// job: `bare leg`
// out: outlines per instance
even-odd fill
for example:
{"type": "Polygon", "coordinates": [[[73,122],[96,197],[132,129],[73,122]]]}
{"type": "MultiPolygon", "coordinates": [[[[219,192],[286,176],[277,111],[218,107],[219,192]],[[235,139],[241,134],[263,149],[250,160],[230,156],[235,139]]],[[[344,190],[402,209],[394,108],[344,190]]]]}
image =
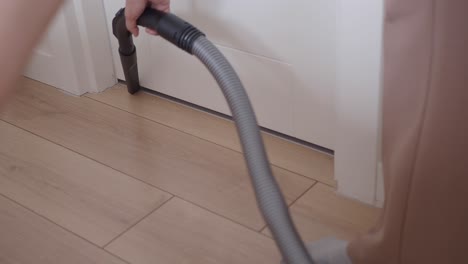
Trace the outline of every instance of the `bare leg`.
{"type": "Polygon", "coordinates": [[[348,250],[355,264],[379,263],[383,264],[444,263],[468,263],[468,190],[468,17],[466,13],[468,9],[468,2],[463,0],[448,1],[444,0],[388,0],[385,30],[385,75],[383,145],[386,198],[385,210],[380,222],[374,231],[351,243],[348,250]]]}
{"type": "Polygon", "coordinates": [[[14,88],[16,83],[31,55],[34,48],[38,43],[47,26],[60,6],[63,0],[43,0],[37,1],[15,0],[2,0],[0,3],[0,40],[0,60],[0,106],[5,99],[6,94],[14,88]]]}

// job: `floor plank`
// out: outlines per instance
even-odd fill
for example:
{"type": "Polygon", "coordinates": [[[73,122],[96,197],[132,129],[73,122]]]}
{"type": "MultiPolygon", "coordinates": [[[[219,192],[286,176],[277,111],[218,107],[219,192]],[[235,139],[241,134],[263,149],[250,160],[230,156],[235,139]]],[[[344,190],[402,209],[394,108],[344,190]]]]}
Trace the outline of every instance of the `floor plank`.
{"type": "MultiPolygon", "coordinates": [[[[379,216],[380,209],[337,195],[333,188],[318,183],[295,203],[291,207],[291,213],[298,229],[304,240],[309,241],[313,241],[328,237],[332,237],[349,240],[361,233],[368,231],[373,225],[379,216]]],[[[269,231],[265,229],[264,233],[270,235],[269,231]]]]}
{"type": "MultiPolygon", "coordinates": [[[[133,176],[194,203],[251,228],[259,230],[263,227],[264,223],[257,209],[253,192],[242,155],[239,153],[136,116],[87,98],[78,98],[66,95],[50,87],[31,80],[25,80],[24,88],[19,91],[6,111],[0,115],[3,120],[25,129],[125,173],[133,176]]],[[[279,168],[274,168],[274,172],[279,181],[289,204],[308,189],[314,181],[279,168]]]]}
{"type": "Polygon", "coordinates": [[[2,140],[0,147],[0,193],[90,241],[98,245],[103,246],[170,198],[168,194],[107,167],[22,130],[0,121],[0,136],[2,140]]]}
{"type": "Polygon", "coordinates": [[[134,264],[170,263],[215,264],[221,263],[226,264],[233,263],[280,263],[280,258],[272,240],[256,232],[247,229],[232,222],[212,214],[202,209],[177,198],[173,198],[172,200],[108,246],[107,250],[134,264]]]}
{"type": "Polygon", "coordinates": [[[5,264],[89,264],[124,264],[125,262],[97,247],[53,224],[5,198],[0,195],[0,263],[5,264]]]}
{"type": "MultiPolygon", "coordinates": [[[[119,84],[113,88],[109,89],[102,93],[98,94],[88,94],[87,97],[113,106],[138,115],[155,121],[218,144],[237,151],[241,150],[235,128],[232,122],[216,116],[208,114],[186,106],[169,101],[165,99],[142,92],[135,95],[129,95],[124,85],[119,84]]],[[[267,133],[263,133],[268,153],[272,163],[283,168],[329,185],[337,185],[334,179],[333,164],[333,158],[329,155],[321,153],[307,147],[296,144],[276,137],[267,133]]]]}

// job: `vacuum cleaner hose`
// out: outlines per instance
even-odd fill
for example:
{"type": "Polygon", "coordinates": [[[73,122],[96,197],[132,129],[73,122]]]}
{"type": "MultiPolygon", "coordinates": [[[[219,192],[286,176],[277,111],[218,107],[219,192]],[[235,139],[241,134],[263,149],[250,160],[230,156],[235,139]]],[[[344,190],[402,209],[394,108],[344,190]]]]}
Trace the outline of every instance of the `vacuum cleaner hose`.
{"type": "Polygon", "coordinates": [[[285,260],[290,264],[301,263],[312,263],[312,262],[303,243],[298,234],[289,214],[288,208],[278,185],[272,173],[270,164],[266,154],[259,127],[250,101],[241,81],[233,68],[217,47],[204,37],[198,37],[193,44],[193,54],[201,60],[211,73],[221,88],[231,110],[240,140],[245,158],[257,199],[257,203],[264,218],[273,234],[275,240],[285,260]]]}
{"type": "MultiPolygon", "coordinates": [[[[258,205],[268,226],[271,231],[285,262],[289,264],[312,264],[313,262],[291,219],[288,208],[280,189],[272,173],[271,167],[268,159],[252,105],[240,79],[231,65],[220,51],[196,28],[174,15],[153,10],[148,8],[139,19],[138,24],[158,31],[162,37],[197,57],[207,68],[216,80],[222,91],[232,112],[253,186],[255,191],[258,205]]],[[[120,11],[114,20],[114,35],[119,35],[117,27],[125,27],[124,22],[115,21],[119,19],[124,20],[122,11],[120,11]]],[[[119,34],[127,38],[129,34],[119,34]]],[[[120,45],[126,44],[119,41],[120,45]]]]}

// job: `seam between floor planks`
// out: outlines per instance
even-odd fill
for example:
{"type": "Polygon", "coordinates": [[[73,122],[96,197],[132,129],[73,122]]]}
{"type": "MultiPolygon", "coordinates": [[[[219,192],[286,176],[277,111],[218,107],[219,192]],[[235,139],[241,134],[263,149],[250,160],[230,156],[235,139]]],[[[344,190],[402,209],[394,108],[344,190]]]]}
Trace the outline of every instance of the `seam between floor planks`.
{"type": "MultiPolygon", "coordinates": [[[[7,123],[21,129],[33,134],[52,143],[60,146],[71,151],[94,161],[100,164],[113,169],[148,185],[170,194],[174,195],[174,192],[168,191],[155,183],[149,183],[141,179],[131,175],[117,168],[111,164],[103,163],[99,158],[91,157],[86,153],[77,152],[76,150],[60,143],[32,129],[19,125],[14,122],[11,122],[1,118],[7,123]]],[[[85,97],[82,97],[82,100],[94,103],[113,110],[114,111],[123,113],[140,118],[156,125],[159,125],[168,129],[207,143],[237,154],[242,156],[242,153],[212,142],[203,138],[200,138],[184,131],[180,131],[172,127],[138,115],[107,104],[100,101],[85,97]]],[[[239,222],[234,218],[216,213],[226,219],[228,219],[247,228],[254,230],[258,232],[263,228],[263,225],[256,227],[251,227],[242,222],[239,222]]],[[[273,168],[280,169],[288,173],[304,180],[310,181],[312,185],[315,180],[295,172],[290,172],[292,171],[282,169],[278,166],[272,165],[273,168]]],[[[208,208],[202,203],[188,199],[192,203],[206,210],[208,208]]],[[[214,213],[213,209],[209,209],[209,211],[214,213]]],[[[181,197],[180,194],[176,197],[181,197]]],[[[258,213],[256,205],[255,207],[258,213]]]]}
{"type": "MultiPolygon", "coordinates": [[[[239,223],[234,220],[205,208],[202,206],[173,194],[161,188],[134,177],[110,166],[102,163],[98,160],[96,160],[74,150],[66,147],[32,132],[27,129],[18,126],[10,123],[7,121],[3,121],[17,128],[53,144],[91,160],[121,173],[136,180],[154,188],[165,192],[173,196],[165,202],[166,203],[176,197],[197,207],[220,217],[225,220],[227,220],[238,225],[260,234],[271,239],[271,237],[262,232],[266,229],[264,227],[259,230],[251,228],[239,223]]],[[[92,100],[130,114],[147,120],[169,128],[175,131],[178,131],[191,136],[221,147],[235,152],[242,153],[230,148],[203,138],[198,137],[192,134],[175,128],[145,117],[105,103],[91,98],[87,98],[92,100]]],[[[39,216],[67,231],[77,236],[95,246],[97,246],[94,243],[57,224],[48,218],[43,216],[13,200],[6,196],[7,200],[11,200],[39,216]]],[[[289,206],[290,207],[294,206],[303,196],[312,190],[317,186],[318,182],[316,182],[291,202],[289,206]]],[[[162,205],[143,217],[136,223],[113,239],[113,241],[130,230],[153,213],[160,209],[162,205]]],[[[304,176],[304,178],[311,179],[299,173],[289,171],[296,175],[304,176]]],[[[321,182],[319,183],[330,187],[334,187],[321,182]]],[[[280,166],[272,165],[273,167],[281,168],[280,166]]],[[[114,256],[114,254],[110,253],[114,256]]]]}
{"type": "MultiPolygon", "coordinates": [[[[176,197],[182,200],[202,209],[220,217],[224,218],[224,219],[241,226],[245,228],[258,233],[263,236],[267,237],[271,239],[272,238],[261,232],[266,228],[263,226],[258,230],[255,229],[238,222],[233,219],[229,218],[218,213],[203,206],[188,200],[175,194],[149,183],[142,180],[110,166],[76,151],[72,149],[66,147],[58,143],[54,142],[35,133],[4,120],[0,118],[0,120],[6,123],[24,131],[44,140],[52,144],[56,145],[74,153],[98,163],[111,169],[121,173],[129,177],[145,184],[151,187],[171,195],[172,197],[167,200],[171,200],[176,197]]],[[[141,219],[137,221],[140,222],[145,218],[152,214],[151,213],[146,215],[141,219]]],[[[117,235],[120,236],[127,231],[132,228],[128,228],[124,233],[117,235]]],[[[161,206],[152,211],[154,212],[158,210],[161,206]]],[[[315,186],[317,182],[316,182],[311,186],[315,186]]],[[[0,195],[5,196],[1,192],[0,195]]],[[[288,207],[292,206],[292,202],[288,207]]],[[[302,197],[306,192],[300,196],[302,197]]],[[[168,202],[166,201],[164,204],[168,202]]]]}
{"type": "Polygon", "coordinates": [[[159,187],[151,184],[135,177],[119,170],[101,162],[100,161],[69,148],[58,143],[50,140],[42,136],[22,127],[16,125],[7,121],[2,118],[0,118],[1,121],[6,123],[17,128],[48,142],[55,145],[74,153],[80,156],[95,162],[101,165],[120,173],[125,175],[146,185],[153,188],[166,193],[172,196],[176,196],[174,194],[159,187]]]}
{"type": "MultiPolygon", "coordinates": [[[[288,205],[288,208],[291,209],[291,207],[295,204],[303,197],[309,192],[313,190],[315,186],[317,186],[320,182],[317,181],[313,184],[306,190],[301,194],[293,201],[292,201],[290,205],[288,205]]],[[[268,226],[266,223],[262,229],[258,232],[262,232],[260,233],[265,234],[264,232],[267,228],[268,230],[268,226]]],[[[332,187],[331,185],[330,187],[332,187]]]]}
{"type": "MultiPolygon", "coordinates": [[[[155,120],[144,116],[137,113],[126,110],[114,105],[101,101],[89,96],[87,93],[83,97],[102,104],[111,107],[115,109],[138,117],[146,120],[163,126],[174,130],[193,137],[218,146],[238,153],[243,154],[243,152],[221,144],[203,137],[196,135],[170,125],[155,120]]],[[[313,178],[291,170],[282,166],[270,163],[271,166],[278,168],[297,175],[307,179],[316,181],[333,188],[336,188],[336,184],[331,184],[320,179],[313,178]]],[[[175,103],[171,101],[161,97],[157,97],[163,100],[166,100],[171,103],[175,103]]],[[[190,107],[183,105],[185,107],[192,109],[190,107]]],[[[329,154],[323,153],[325,156],[329,154]]],[[[209,115],[209,113],[202,113],[209,115]]],[[[323,152],[317,151],[321,153],[323,152]]],[[[270,135],[273,136],[275,135],[270,135]]],[[[283,140],[285,139],[280,139],[283,140]]],[[[312,150],[315,151],[317,150],[312,150]]]]}
{"type": "Polygon", "coordinates": [[[1,193],[0,192],[0,196],[28,211],[42,219],[65,231],[91,245],[104,251],[113,256],[126,263],[131,264],[130,262],[120,257],[100,246],[77,234],[74,232],[56,223],[50,219],[38,213],[32,209],[5,195],[1,193]]]}
{"type": "Polygon", "coordinates": [[[149,216],[158,210],[170,201],[176,196],[172,195],[169,199],[165,201],[160,205],[156,208],[152,210],[140,219],[126,229],[101,247],[104,249],[113,242],[120,238],[123,235],[136,226],[149,216]]]}
{"type": "MultiPolygon", "coordinates": [[[[109,242],[102,246],[100,246],[57,223],[51,219],[43,215],[31,208],[1,193],[0,192],[0,196],[18,205],[41,218],[66,231],[96,247],[102,249],[112,255],[118,258],[126,263],[131,263],[114,254],[105,248],[114,241],[115,241],[161,208],[175,197],[190,204],[203,210],[219,217],[227,221],[246,229],[254,232],[262,237],[272,240],[272,238],[265,234],[260,232],[262,230],[256,230],[243,225],[235,221],[217,213],[203,207],[185,199],[169,193],[171,197],[156,208],[152,210],[142,217],[129,227],[110,240],[109,242]]],[[[47,139],[42,138],[34,133],[20,127],[11,124],[6,121],[2,120],[2,121],[30,134],[39,139],[44,140],[50,144],[66,149],[66,150],[77,154],[80,156],[93,160],[81,154],[69,149],[47,139]]],[[[153,186],[145,182],[141,181],[147,185],[160,190],[162,189],[153,186]]],[[[114,169],[106,165],[102,165],[112,169],[114,169]]],[[[124,173],[123,173],[129,177],[134,178],[124,173]]]]}

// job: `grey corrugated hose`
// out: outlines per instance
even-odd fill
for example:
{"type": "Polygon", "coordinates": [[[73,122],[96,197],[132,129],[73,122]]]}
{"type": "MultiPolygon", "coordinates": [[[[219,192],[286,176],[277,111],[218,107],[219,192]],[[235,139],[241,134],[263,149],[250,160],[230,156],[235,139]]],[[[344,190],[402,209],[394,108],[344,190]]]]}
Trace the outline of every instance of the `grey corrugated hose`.
{"type": "Polygon", "coordinates": [[[271,168],[266,153],[263,142],[254,112],[246,92],[238,76],[230,64],[219,50],[208,40],[202,36],[197,39],[194,43],[192,53],[203,62],[217,81],[225,96],[231,110],[236,125],[251,178],[255,191],[258,205],[265,219],[282,254],[285,261],[289,264],[312,264],[313,262],[292,221],[286,204],[284,198],[276,181],[272,174],[271,168]]]}

